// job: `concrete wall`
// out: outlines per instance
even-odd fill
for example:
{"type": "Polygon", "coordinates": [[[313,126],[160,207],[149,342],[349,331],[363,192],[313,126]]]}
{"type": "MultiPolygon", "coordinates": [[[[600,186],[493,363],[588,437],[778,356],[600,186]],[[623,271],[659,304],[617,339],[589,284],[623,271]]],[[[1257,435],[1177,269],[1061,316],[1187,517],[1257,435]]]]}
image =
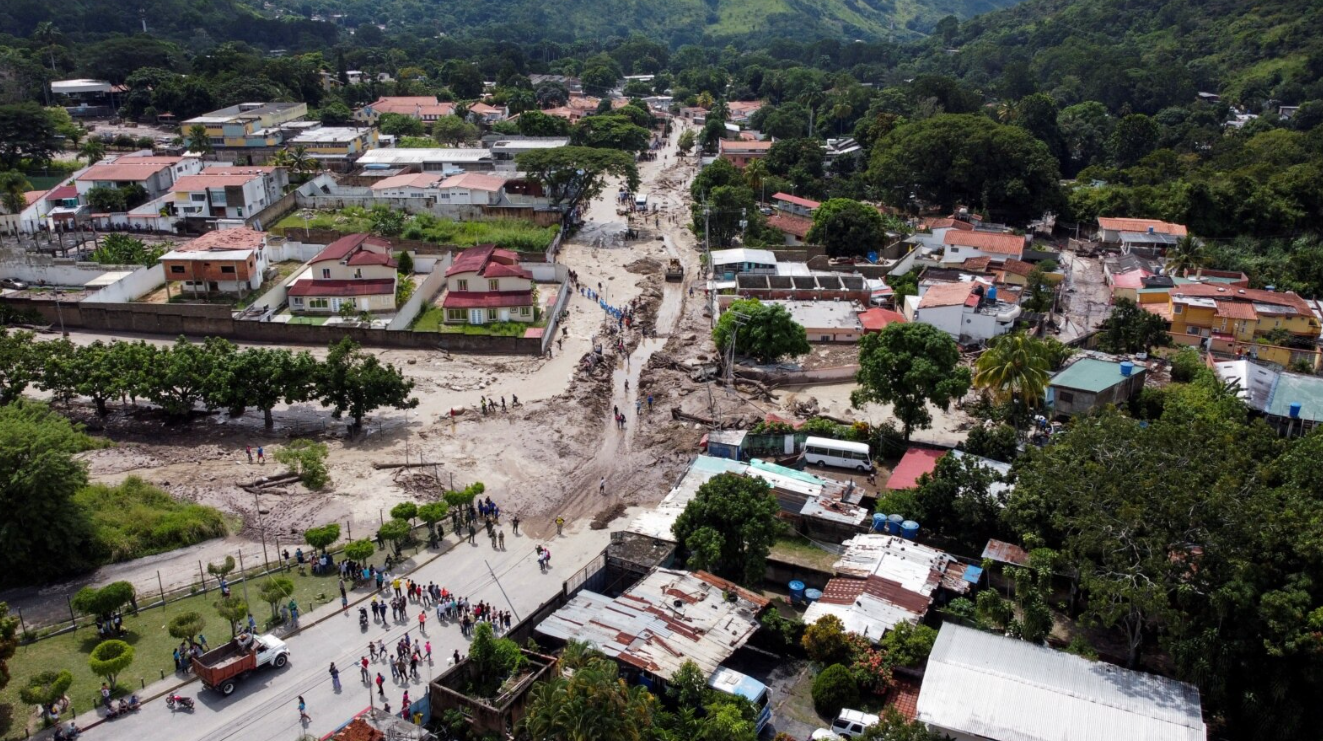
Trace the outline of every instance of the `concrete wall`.
{"type": "Polygon", "coordinates": [[[435,265],[425,280],[415,288],[415,292],[404,306],[399,308],[395,316],[387,326],[388,330],[407,330],[412,322],[436,296],[446,284],[446,278],[445,273],[451,262],[451,255],[446,255],[439,265],[435,265]]]}
{"type": "Polygon", "coordinates": [[[56,258],[52,256],[18,250],[6,245],[6,249],[0,249],[0,263],[3,267],[3,277],[12,277],[35,284],[44,280],[46,284],[57,286],[82,286],[108,272],[116,271],[135,270],[141,267],[136,265],[120,266],[111,266],[88,262],[77,262],[71,258],[56,258]]]}
{"type": "Polygon", "coordinates": [[[158,264],[148,267],[142,267],[136,270],[130,275],[98,291],[85,300],[98,303],[127,303],[161,287],[166,281],[163,265],[158,264]]]}
{"type": "MultiPolygon", "coordinates": [[[[568,280],[563,280],[560,285],[559,292],[551,313],[547,318],[545,330],[541,339],[540,351],[544,354],[555,338],[560,316],[568,301],[572,290],[568,280]]],[[[567,271],[566,267],[557,263],[557,267],[567,271]]]]}

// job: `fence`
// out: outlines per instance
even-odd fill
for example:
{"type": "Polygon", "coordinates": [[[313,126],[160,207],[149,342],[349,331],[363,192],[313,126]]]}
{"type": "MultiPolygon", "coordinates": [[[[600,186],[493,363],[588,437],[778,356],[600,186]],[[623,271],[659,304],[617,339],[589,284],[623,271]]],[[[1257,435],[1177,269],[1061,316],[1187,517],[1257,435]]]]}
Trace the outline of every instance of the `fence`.
{"type": "Polygon", "coordinates": [[[387,326],[387,330],[400,331],[407,330],[412,322],[420,313],[446,285],[446,271],[449,267],[451,262],[451,256],[447,255],[433,266],[431,273],[416,287],[414,293],[404,306],[400,307],[392,321],[387,326]]]}

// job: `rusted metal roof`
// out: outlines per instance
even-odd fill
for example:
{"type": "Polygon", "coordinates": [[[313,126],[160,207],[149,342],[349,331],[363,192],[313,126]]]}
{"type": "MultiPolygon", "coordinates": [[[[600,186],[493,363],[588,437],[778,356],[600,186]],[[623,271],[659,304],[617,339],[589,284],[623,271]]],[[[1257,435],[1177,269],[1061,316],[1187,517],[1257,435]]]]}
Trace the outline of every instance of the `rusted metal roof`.
{"type": "Polygon", "coordinates": [[[654,569],[644,579],[615,600],[590,591],[583,591],[536,627],[539,634],[562,640],[580,640],[591,644],[607,655],[667,680],[686,660],[693,660],[707,677],[758,629],[757,615],[770,601],[725,580],[705,572],[654,569]]]}
{"type": "Polygon", "coordinates": [[[1028,565],[1028,554],[1022,547],[999,540],[990,539],[986,545],[981,558],[1019,566],[1028,565]]]}

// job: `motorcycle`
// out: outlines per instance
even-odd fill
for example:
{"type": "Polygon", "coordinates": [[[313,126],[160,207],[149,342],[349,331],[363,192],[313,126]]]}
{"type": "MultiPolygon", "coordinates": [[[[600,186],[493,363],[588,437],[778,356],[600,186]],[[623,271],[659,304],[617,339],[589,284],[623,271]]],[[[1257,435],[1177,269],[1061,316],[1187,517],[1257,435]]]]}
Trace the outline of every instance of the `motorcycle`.
{"type": "Polygon", "coordinates": [[[140,708],[140,703],[136,694],[126,700],[122,699],[109,705],[107,709],[106,719],[110,720],[132,712],[136,712],[140,708]]]}
{"type": "Polygon", "coordinates": [[[171,694],[166,696],[165,702],[167,707],[172,710],[178,707],[192,711],[194,708],[195,703],[193,699],[188,697],[176,694],[171,694]]]}
{"type": "Polygon", "coordinates": [[[52,737],[53,741],[72,741],[81,735],[81,731],[72,720],[67,726],[58,728],[52,737]]]}

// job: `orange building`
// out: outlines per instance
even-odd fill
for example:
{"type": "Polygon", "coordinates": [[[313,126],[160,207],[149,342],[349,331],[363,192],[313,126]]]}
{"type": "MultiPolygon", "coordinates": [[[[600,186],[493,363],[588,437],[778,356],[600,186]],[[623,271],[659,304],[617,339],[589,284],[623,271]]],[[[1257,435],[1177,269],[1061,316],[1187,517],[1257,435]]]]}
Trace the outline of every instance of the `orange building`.
{"type": "Polygon", "coordinates": [[[266,233],[246,228],[236,228],[210,232],[186,243],[158,258],[168,283],[177,283],[182,292],[196,294],[231,293],[242,295],[261,286],[267,263],[265,251],[266,233]]]}

